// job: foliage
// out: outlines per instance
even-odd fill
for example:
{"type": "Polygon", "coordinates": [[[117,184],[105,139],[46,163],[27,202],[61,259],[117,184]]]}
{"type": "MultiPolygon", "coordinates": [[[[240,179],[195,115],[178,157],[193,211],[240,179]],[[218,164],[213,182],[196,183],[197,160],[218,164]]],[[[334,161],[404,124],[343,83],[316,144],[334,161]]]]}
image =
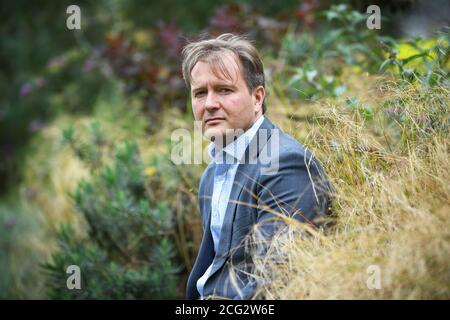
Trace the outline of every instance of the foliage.
{"type": "Polygon", "coordinates": [[[449,79],[450,67],[450,28],[448,27],[442,30],[435,39],[422,39],[418,38],[401,42],[400,43],[392,39],[388,43],[396,49],[391,48],[387,43],[382,43],[383,48],[388,52],[388,58],[380,65],[380,70],[389,69],[403,79],[409,82],[417,82],[424,86],[445,86],[450,87],[449,79]]]}
{"type": "MultiPolygon", "coordinates": [[[[1,27],[0,148],[3,158],[0,174],[0,194],[23,178],[20,190],[12,189],[13,197],[0,199],[0,240],[1,296],[6,298],[125,299],[182,297],[187,275],[194,262],[202,235],[197,203],[197,188],[203,165],[175,165],[170,162],[170,134],[177,128],[190,128],[193,121],[180,69],[180,48],[190,39],[232,31],[247,34],[262,52],[267,76],[269,115],[322,158],[338,192],[336,226],[326,237],[292,237],[288,270],[264,266],[262,273],[278,275],[266,293],[272,297],[307,298],[448,297],[448,289],[441,283],[448,283],[448,214],[448,105],[448,29],[429,39],[395,39],[366,28],[364,10],[370,2],[358,2],[359,11],[348,5],[330,5],[328,1],[268,1],[263,7],[256,1],[200,1],[187,5],[181,0],[161,2],[100,0],[95,2],[79,1],[82,12],[82,30],[69,32],[61,26],[68,1],[36,3],[8,2],[0,14],[3,22],[1,27]],[[372,294],[364,287],[365,263],[379,262],[386,274],[386,291],[372,294]],[[66,268],[73,263],[81,268],[82,290],[68,290],[66,268]],[[65,126],[62,139],[69,148],[61,148],[61,123],[65,126]]],[[[392,36],[393,32],[383,22],[383,30],[392,36]]]]}
{"type": "Polygon", "coordinates": [[[53,247],[52,235],[48,230],[43,222],[42,214],[37,206],[23,203],[19,200],[10,198],[5,201],[0,205],[0,268],[1,272],[0,281],[0,298],[5,299],[23,299],[28,298],[37,299],[42,298],[44,291],[40,269],[35,267],[47,259],[49,250],[53,247]],[[41,246],[43,242],[47,246],[41,246]]]}
{"type": "Polygon", "coordinates": [[[299,98],[307,100],[316,100],[322,97],[340,97],[346,90],[346,86],[338,79],[342,76],[343,66],[357,66],[360,70],[375,71],[382,60],[382,52],[376,42],[382,38],[373,30],[366,29],[365,22],[368,17],[344,4],[333,6],[327,10],[315,12],[317,23],[321,25],[321,30],[315,33],[311,33],[294,30],[283,37],[280,55],[284,66],[273,75],[274,81],[287,82],[288,86],[278,94],[288,96],[292,98],[299,98]]]}
{"type": "MultiPolygon", "coordinates": [[[[56,116],[62,113],[77,114],[90,111],[98,93],[109,83],[103,81],[95,74],[83,72],[83,59],[88,54],[89,48],[85,46],[88,41],[96,42],[100,40],[108,21],[97,19],[95,28],[90,28],[90,33],[71,32],[66,29],[64,16],[68,5],[73,4],[69,1],[31,3],[27,1],[16,1],[2,4],[0,15],[2,23],[0,29],[0,63],[2,67],[0,71],[0,139],[0,150],[4,158],[3,164],[0,169],[0,193],[4,192],[21,178],[19,167],[23,158],[24,147],[28,144],[30,138],[39,132],[56,116]]],[[[91,21],[96,19],[97,14],[101,9],[102,3],[82,0],[77,3],[83,8],[83,21],[91,21]]],[[[87,23],[82,27],[88,27],[87,23]]]]}
{"type": "Polygon", "coordinates": [[[51,289],[49,293],[50,298],[79,299],[131,299],[154,298],[175,298],[177,294],[178,276],[177,258],[172,242],[174,218],[170,209],[165,202],[154,199],[146,184],[145,169],[140,157],[137,144],[129,142],[116,146],[110,163],[106,164],[101,160],[107,156],[101,153],[103,149],[98,126],[94,124],[91,144],[78,144],[73,129],[66,129],[63,136],[78,156],[91,164],[93,176],[91,180],[82,180],[72,195],[76,208],[84,217],[88,225],[88,238],[76,239],[69,227],[62,227],[59,238],[60,250],[53,255],[53,262],[46,264],[46,269],[49,273],[48,283],[51,289]],[[67,290],[65,269],[70,265],[78,265],[81,270],[83,285],[82,290],[67,290]]]}
{"type": "Polygon", "coordinates": [[[290,228],[276,237],[270,252],[262,259],[257,259],[255,276],[260,277],[262,285],[260,295],[272,299],[448,299],[450,295],[449,271],[450,235],[448,226],[450,222],[449,180],[450,164],[448,155],[449,147],[449,89],[442,87],[429,88],[398,82],[383,82],[383,100],[373,106],[373,120],[365,121],[359,112],[350,112],[349,105],[359,109],[362,104],[356,100],[328,105],[321,104],[314,107],[321,109],[320,115],[307,125],[306,133],[303,137],[293,133],[321,158],[335,189],[334,214],[330,219],[334,225],[327,229],[307,229],[298,224],[291,224],[290,228]],[[269,256],[282,252],[286,258],[282,261],[272,262],[269,256]],[[392,104],[401,102],[394,114],[392,104]],[[375,279],[380,279],[379,286],[374,288],[375,279]],[[384,101],[388,96],[391,103],[385,105],[384,101]]]}

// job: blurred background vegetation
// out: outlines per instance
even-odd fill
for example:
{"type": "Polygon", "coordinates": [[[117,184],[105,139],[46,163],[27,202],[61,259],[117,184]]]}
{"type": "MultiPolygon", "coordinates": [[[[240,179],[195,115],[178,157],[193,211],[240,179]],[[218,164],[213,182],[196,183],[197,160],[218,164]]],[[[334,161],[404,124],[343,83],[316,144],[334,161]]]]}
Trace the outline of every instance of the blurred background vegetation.
{"type": "MultiPolygon", "coordinates": [[[[365,173],[389,176],[394,169],[382,161],[357,156],[380,150],[389,150],[392,157],[427,159],[435,137],[448,157],[449,48],[450,38],[449,28],[450,6],[447,1],[274,1],[181,1],[112,0],[108,1],[76,1],[81,10],[81,30],[68,30],[66,9],[74,1],[3,1],[0,11],[0,153],[0,298],[110,299],[183,298],[187,276],[195,258],[202,233],[197,206],[197,187],[204,165],[175,166],[170,160],[170,134],[176,128],[194,129],[189,97],[181,76],[180,50],[186,42],[202,35],[214,36],[226,32],[242,33],[253,39],[263,55],[268,89],[268,116],[317,153],[340,191],[370,189],[373,185],[365,173]],[[74,263],[82,269],[82,290],[67,290],[65,269],[74,263]],[[372,4],[381,6],[381,30],[368,30],[366,8],[372,4]],[[354,142],[361,138],[353,129],[366,132],[368,139],[378,140],[377,150],[359,144],[337,152],[347,138],[354,142]],[[354,121],[358,123],[343,138],[332,135],[354,121]],[[329,120],[329,112],[337,112],[330,119],[347,119],[343,122],[329,120]],[[323,136],[311,134],[319,128],[323,136]],[[371,165],[361,167],[365,160],[371,165]]],[[[449,223],[449,193],[437,183],[428,191],[440,198],[426,200],[440,204],[448,210],[438,219],[448,227],[436,235],[438,249],[433,264],[440,273],[415,286],[414,279],[406,277],[406,288],[422,294],[418,297],[450,298],[449,223]]],[[[360,259],[347,230],[361,228],[368,222],[354,218],[370,214],[368,207],[353,207],[364,195],[349,192],[355,197],[336,204],[343,222],[336,229],[336,246],[347,250],[347,260],[360,259]]],[[[327,296],[326,290],[311,291],[314,284],[303,289],[314,297],[367,297],[358,290],[327,296]]],[[[273,297],[308,298],[308,293],[298,294],[282,281],[285,290],[273,297]]],[[[408,291],[394,290],[398,284],[393,277],[390,284],[393,289],[383,297],[409,298],[408,291]]],[[[435,165],[449,170],[448,163],[440,159],[435,165]]],[[[309,275],[306,269],[289,266],[303,275],[309,275]]],[[[396,240],[380,229],[387,242],[396,240]]],[[[385,197],[381,192],[372,200],[376,202],[385,197]]],[[[354,267],[350,262],[347,272],[350,278],[354,267]]],[[[315,278],[301,278],[303,284],[315,278]]]]}

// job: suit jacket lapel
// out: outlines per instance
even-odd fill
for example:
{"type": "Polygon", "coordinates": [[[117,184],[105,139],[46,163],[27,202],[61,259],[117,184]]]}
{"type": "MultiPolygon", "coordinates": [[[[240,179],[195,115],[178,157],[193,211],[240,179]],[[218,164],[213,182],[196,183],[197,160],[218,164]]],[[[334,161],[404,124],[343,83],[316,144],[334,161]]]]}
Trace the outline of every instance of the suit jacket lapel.
{"type": "MultiPolygon", "coordinates": [[[[251,171],[252,167],[257,165],[257,158],[261,150],[266,144],[271,135],[271,129],[276,128],[266,117],[247,148],[243,158],[238,166],[234,180],[221,231],[221,234],[219,244],[219,252],[217,252],[213,267],[210,274],[210,278],[217,270],[221,268],[226,259],[230,249],[233,223],[236,212],[236,206],[245,185],[246,180],[254,178],[248,176],[251,171]],[[261,128],[267,130],[267,134],[260,135],[261,128]],[[249,147],[255,143],[257,147],[249,147]]],[[[209,216],[211,213],[209,210],[209,216]]]]}
{"type": "Polygon", "coordinates": [[[201,211],[202,217],[201,215],[203,227],[205,229],[210,227],[211,211],[211,207],[212,197],[214,182],[214,165],[211,163],[207,168],[207,169],[203,183],[199,191],[200,202],[202,206],[201,211]]]}

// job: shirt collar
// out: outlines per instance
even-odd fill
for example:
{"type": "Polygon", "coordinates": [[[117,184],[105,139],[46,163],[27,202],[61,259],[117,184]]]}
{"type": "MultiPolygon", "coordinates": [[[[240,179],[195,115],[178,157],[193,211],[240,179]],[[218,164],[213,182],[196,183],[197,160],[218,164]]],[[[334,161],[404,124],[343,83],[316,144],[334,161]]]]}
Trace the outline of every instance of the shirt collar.
{"type": "MultiPolygon", "coordinates": [[[[226,157],[240,161],[246,150],[249,144],[255,135],[265,118],[263,114],[250,128],[241,135],[234,141],[230,143],[221,150],[226,153],[226,157]]],[[[214,143],[210,143],[208,147],[208,153],[214,162],[218,163],[223,162],[223,157],[220,157],[220,153],[217,153],[214,143]]]]}

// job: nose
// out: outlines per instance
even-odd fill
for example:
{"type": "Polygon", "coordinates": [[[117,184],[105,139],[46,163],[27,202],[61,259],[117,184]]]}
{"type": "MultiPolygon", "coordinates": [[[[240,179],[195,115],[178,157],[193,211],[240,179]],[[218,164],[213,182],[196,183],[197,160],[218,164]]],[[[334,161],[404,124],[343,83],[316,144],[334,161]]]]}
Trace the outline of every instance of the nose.
{"type": "Polygon", "coordinates": [[[205,104],[204,106],[206,110],[211,111],[219,108],[219,102],[214,92],[208,92],[207,96],[205,100],[205,104]]]}

